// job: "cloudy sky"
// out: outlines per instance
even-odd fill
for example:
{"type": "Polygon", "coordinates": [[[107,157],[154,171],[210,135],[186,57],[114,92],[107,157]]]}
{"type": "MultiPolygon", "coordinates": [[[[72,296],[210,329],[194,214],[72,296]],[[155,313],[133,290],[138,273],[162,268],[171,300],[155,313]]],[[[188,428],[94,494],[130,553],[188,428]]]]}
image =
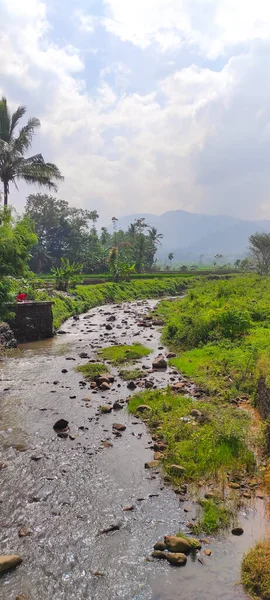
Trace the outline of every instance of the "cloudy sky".
{"type": "MultiPolygon", "coordinates": [[[[57,163],[66,179],[59,189],[59,196],[76,205],[98,210],[103,218],[138,212],[162,213],[166,210],[182,209],[210,214],[225,214],[250,218],[270,218],[270,0],[112,0],[0,0],[0,93],[6,95],[12,108],[22,103],[27,106],[29,116],[39,117],[42,125],[34,144],[34,151],[42,151],[45,159],[57,163]]],[[[35,189],[21,186],[19,195],[12,187],[12,203],[21,210],[26,194],[35,189]]]]}

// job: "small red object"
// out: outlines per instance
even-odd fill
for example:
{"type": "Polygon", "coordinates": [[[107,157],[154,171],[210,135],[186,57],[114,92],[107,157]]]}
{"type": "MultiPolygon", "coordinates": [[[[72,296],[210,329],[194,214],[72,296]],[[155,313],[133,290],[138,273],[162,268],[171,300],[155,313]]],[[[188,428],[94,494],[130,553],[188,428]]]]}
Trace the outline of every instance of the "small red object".
{"type": "Polygon", "coordinates": [[[26,301],[27,297],[27,294],[25,293],[21,293],[19,294],[18,294],[16,298],[17,302],[22,302],[26,301]]]}

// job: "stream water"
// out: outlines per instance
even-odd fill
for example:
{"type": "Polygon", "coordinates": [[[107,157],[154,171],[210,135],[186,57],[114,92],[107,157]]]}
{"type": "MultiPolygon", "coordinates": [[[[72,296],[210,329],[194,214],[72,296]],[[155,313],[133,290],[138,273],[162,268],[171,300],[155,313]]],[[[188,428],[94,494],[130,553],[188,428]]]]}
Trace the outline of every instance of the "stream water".
{"type": "MultiPolygon", "coordinates": [[[[195,506],[188,502],[192,512],[187,514],[175,493],[164,485],[160,474],[153,474],[144,468],[144,463],[153,458],[153,452],[149,449],[150,437],[142,423],[128,414],[127,409],[102,415],[97,412],[100,405],[126,398],[131,394],[114,369],[115,382],[109,392],[95,393],[79,384],[83,377],[74,371],[74,366],[88,362],[78,356],[84,351],[94,360],[98,348],[117,343],[141,342],[154,352],[141,362],[148,367],[159,351],[160,335],[155,327],[144,329],[137,326],[137,319],[155,305],[155,300],[95,308],[77,321],[70,320],[62,326],[67,335],[58,335],[53,339],[22,346],[1,363],[0,462],[7,464],[0,472],[1,487],[0,506],[0,554],[19,553],[23,558],[22,566],[0,578],[0,599],[14,600],[19,593],[24,593],[31,600],[196,600],[245,600],[246,596],[239,583],[241,558],[244,551],[265,533],[269,521],[263,500],[258,499],[242,510],[239,518],[244,530],[244,536],[235,537],[230,534],[210,539],[211,557],[189,558],[185,568],[172,567],[165,561],[147,562],[156,540],[185,528],[195,506]],[[54,433],[53,424],[60,418],[68,419],[74,439],[61,439],[54,433]],[[122,437],[112,435],[113,422],[126,424],[122,437]],[[33,533],[30,537],[18,538],[19,526],[28,526],[33,533]],[[112,312],[116,317],[112,330],[108,332],[103,325],[112,312]],[[117,522],[121,527],[118,531],[101,535],[100,531],[117,522]],[[123,512],[123,506],[132,504],[136,507],[130,512],[123,512]],[[112,442],[113,447],[104,447],[104,441],[112,442]]],[[[151,374],[157,386],[166,386],[171,375],[170,370],[151,374]]]]}

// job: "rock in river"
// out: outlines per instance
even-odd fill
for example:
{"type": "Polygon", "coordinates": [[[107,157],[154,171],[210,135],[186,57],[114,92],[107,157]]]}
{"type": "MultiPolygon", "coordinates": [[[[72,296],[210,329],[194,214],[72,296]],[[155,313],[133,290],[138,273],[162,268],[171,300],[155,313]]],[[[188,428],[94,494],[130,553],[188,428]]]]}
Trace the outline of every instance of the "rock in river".
{"type": "Polygon", "coordinates": [[[160,550],[154,550],[152,553],[152,557],[155,558],[162,559],[166,559],[166,557],[167,557],[165,552],[160,550]]]}
{"type": "Polygon", "coordinates": [[[241,536],[244,532],[243,528],[239,527],[234,527],[236,528],[232,529],[232,534],[236,536],[241,536]]]}
{"type": "Polygon", "coordinates": [[[145,463],[145,469],[150,469],[155,468],[159,466],[159,461],[155,460],[151,461],[149,461],[145,463]]]}
{"type": "Polygon", "coordinates": [[[180,537],[174,536],[165,536],[164,541],[168,550],[171,552],[176,553],[181,553],[188,554],[190,553],[192,548],[190,543],[185,539],[180,537]]]}
{"type": "Polygon", "coordinates": [[[32,532],[31,531],[28,527],[24,526],[23,526],[19,528],[18,532],[18,536],[21,537],[25,537],[30,536],[32,532]]]}
{"type": "Polygon", "coordinates": [[[169,552],[164,555],[169,563],[176,566],[183,566],[186,564],[187,560],[185,554],[181,553],[175,553],[169,552]]]}
{"type": "Polygon", "coordinates": [[[154,546],[154,550],[164,551],[166,549],[166,545],[163,541],[160,541],[156,542],[154,546]]]}
{"type": "Polygon", "coordinates": [[[167,362],[164,356],[162,355],[160,355],[156,358],[155,358],[152,364],[153,369],[166,369],[167,367],[167,362]]]}
{"type": "Polygon", "coordinates": [[[1,556],[0,557],[0,573],[6,572],[6,571],[15,567],[21,564],[23,559],[18,555],[3,555],[1,556]]]}
{"type": "Polygon", "coordinates": [[[126,428],[126,426],[122,424],[114,423],[112,426],[113,429],[117,431],[124,431],[126,428]]]}

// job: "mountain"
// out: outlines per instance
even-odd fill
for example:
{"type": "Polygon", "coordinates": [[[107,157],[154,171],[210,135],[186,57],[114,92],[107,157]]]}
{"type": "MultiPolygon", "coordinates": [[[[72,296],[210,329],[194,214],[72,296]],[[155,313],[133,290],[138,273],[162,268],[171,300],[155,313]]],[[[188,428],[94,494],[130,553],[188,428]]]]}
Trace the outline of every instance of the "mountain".
{"type": "Polygon", "coordinates": [[[198,261],[200,256],[204,255],[204,261],[212,259],[215,254],[221,254],[227,259],[233,260],[246,256],[248,249],[248,239],[251,234],[260,231],[270,232],[270,220],[247,221],[227,216],[198,214],[180,210],[166,212],[160,216],[149,214],[134,214],[120,217],[118,221],[118,229],[126,230],[129,225],[137,219],[143,217],[149,225],[157,227],[158,231],[164,234],[161,247],[158,252],[159,259],[165,259],[169,252],[173,252],[175,260],[180,261],[194,262],[198,261]]]}

